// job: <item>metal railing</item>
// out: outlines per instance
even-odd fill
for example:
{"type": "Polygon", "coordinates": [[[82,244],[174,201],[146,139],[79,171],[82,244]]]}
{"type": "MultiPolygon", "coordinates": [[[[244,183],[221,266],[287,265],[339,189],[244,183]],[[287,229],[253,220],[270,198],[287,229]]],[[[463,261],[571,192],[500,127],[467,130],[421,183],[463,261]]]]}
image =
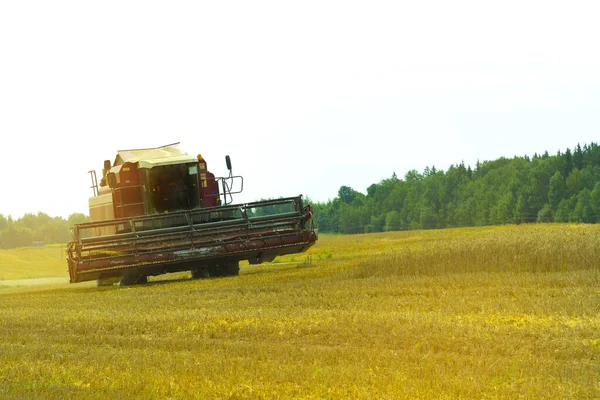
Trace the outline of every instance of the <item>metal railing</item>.
{"type": "Polygon", "coordinates": [[[80,261],[103,258],[117,258],[126,254],[192,248],[216,242],[229,242],[233,240],[246,240],[250,237],[265,235],[280,235],[302,231],[307,217],[302,202],[302,196],[281,199],[171,213],[115,219],[107,221],[91,222],[75,225],[73,229],[73,240],[69,245],[69,252],[71,257],[80,261]],[[275,206],[281,207],[286,205],[294,211],[254,216],[257,210],[275,206]],[[102,227],[113,227],[117,233],[104,235],[93,235],[94,231],[102,227]]]}

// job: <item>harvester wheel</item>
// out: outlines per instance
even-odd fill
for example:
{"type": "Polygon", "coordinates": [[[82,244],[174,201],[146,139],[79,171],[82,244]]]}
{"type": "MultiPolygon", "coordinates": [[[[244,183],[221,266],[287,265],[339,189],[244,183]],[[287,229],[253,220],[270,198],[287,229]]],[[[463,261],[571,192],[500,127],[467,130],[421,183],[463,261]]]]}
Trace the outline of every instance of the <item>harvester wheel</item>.
{"type": "Polygon", "coordinates": [[[211,275],[209,275],[209,271],[205,268],[193,268],[191,271],[192,280],[193,279],[198,279],[207,278],[211,275]]]}
{"type": "Polygon", "coordinates": [[[238,276],[240,270],[239,266],[239,262],[235,261],[237,262],[230,262],[225,265],[225,275],[228,276],[238,276]]]}
{"type": "Polygon", "coordinates": [[[121,280],[119,284],[121,286],[128,286],[138,284],[146,284],[147,282],[147,276],[143,275],[126,275],[121,278],[121,280]]]}
{"type": "Polygon", "coordinates": [[[227,262],[222,264],[216,264],[210,268],[210,275],[213,277],[236,276],[239,275],[239,262],[235,261],[231,262],[227,262]]]}
{"type": "Polygon", "coordinates": [[[223,268],[221,265],[214,265],[210,267],[209,271],[209,275],[212,277],[220,277],[225,276],[223,268]]]}

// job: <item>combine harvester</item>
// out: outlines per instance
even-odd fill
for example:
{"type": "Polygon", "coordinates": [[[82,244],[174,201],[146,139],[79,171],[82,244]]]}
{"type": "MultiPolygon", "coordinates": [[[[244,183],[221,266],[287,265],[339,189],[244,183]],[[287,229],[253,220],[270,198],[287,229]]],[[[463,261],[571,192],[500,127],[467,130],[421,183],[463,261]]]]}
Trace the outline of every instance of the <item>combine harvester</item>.
{"type": "Polygon", "coordinates": [[[147,283],[147,277],[178,271],[191,271],[192,278],[239,275],[239,261],[247,260],[252,264],[272,261],[276,256],[302,252],[317,242],[317,233],[312,222],[312,209],[310,205],[304,206],[302,196],[232,205],[232,195],[243,191],[243,178],[232,174],[230,157],[225,157],[230,176],[218,178],[208,171],[206,162],[201,155],[194,157],[181,151],[177,143],[157,148],[118,151],[115,162],[104,161],[103,175],[99,186],[95,171],[90,171],[94,196],[89,199],[90,222],[74,225],[72,229],[73,240],[68,244],[67,258],[71,283],[97,280],[99,285],[118,283],[125,285],[147,283]]]}

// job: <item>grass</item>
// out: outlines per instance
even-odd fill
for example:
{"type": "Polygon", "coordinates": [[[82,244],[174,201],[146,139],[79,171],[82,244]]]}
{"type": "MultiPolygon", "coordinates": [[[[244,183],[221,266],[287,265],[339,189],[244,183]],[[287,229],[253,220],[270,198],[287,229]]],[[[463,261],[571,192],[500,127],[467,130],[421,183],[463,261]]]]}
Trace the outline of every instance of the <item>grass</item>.
{"type": "Polygon", "coordinates": [[[47,245],[42,247],[25,247],[6,250],[0,248],[0,280],[25,279],[57,277],[68,277],[68,270],[66,260],[65,245],[47,245]]]}
{"type": "Polygon", "coordinates": [[[239,277],[191,281],[183,274],[155,278],[146,286],[97,288],[89,284],[36,286],[0,290],[0,398],[391,398],[600,398],[600,244],[600,226],[532,225],[344,236],[321,235],[318,244],[307,253],[281,257],[275,265],[243,266],[239,277]]]}

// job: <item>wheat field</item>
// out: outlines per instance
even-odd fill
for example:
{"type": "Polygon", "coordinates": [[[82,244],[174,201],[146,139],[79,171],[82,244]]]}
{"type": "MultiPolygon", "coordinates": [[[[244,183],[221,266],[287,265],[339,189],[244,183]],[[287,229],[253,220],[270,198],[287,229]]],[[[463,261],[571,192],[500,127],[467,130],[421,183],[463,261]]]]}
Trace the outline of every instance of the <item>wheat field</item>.
{"type": "Polygon", "coordinates": [[[62,277],[68,278],[68,268],[65,260],[66,254],[64,245],[49,245],[42,247],[26,247],[8,250],[0,249],[0,286],[4,280],[62,277]]]}
{"type": "MultiPolygon", "coordinates": [[[[52,399],[135,398],[211,399],[264,398],[336,399],[459,398],[600,398],[600,227],[593,225],[533,225],[403,232],[347,236],[321,235],[317,244],[306,253],[283,257],[273,263],[256,266],[242,265],[240,277],[189,280],[189,274],[176,274],[152,278],[148,285],[127,287],[96,287],[90,283],[0,287],[0,398],[48,398],[52,399]]],[[[1,253],[0,272],[14,279],[49,275],[42,272],[20,271],[18,256],[9,264],[1,253]]]]}

